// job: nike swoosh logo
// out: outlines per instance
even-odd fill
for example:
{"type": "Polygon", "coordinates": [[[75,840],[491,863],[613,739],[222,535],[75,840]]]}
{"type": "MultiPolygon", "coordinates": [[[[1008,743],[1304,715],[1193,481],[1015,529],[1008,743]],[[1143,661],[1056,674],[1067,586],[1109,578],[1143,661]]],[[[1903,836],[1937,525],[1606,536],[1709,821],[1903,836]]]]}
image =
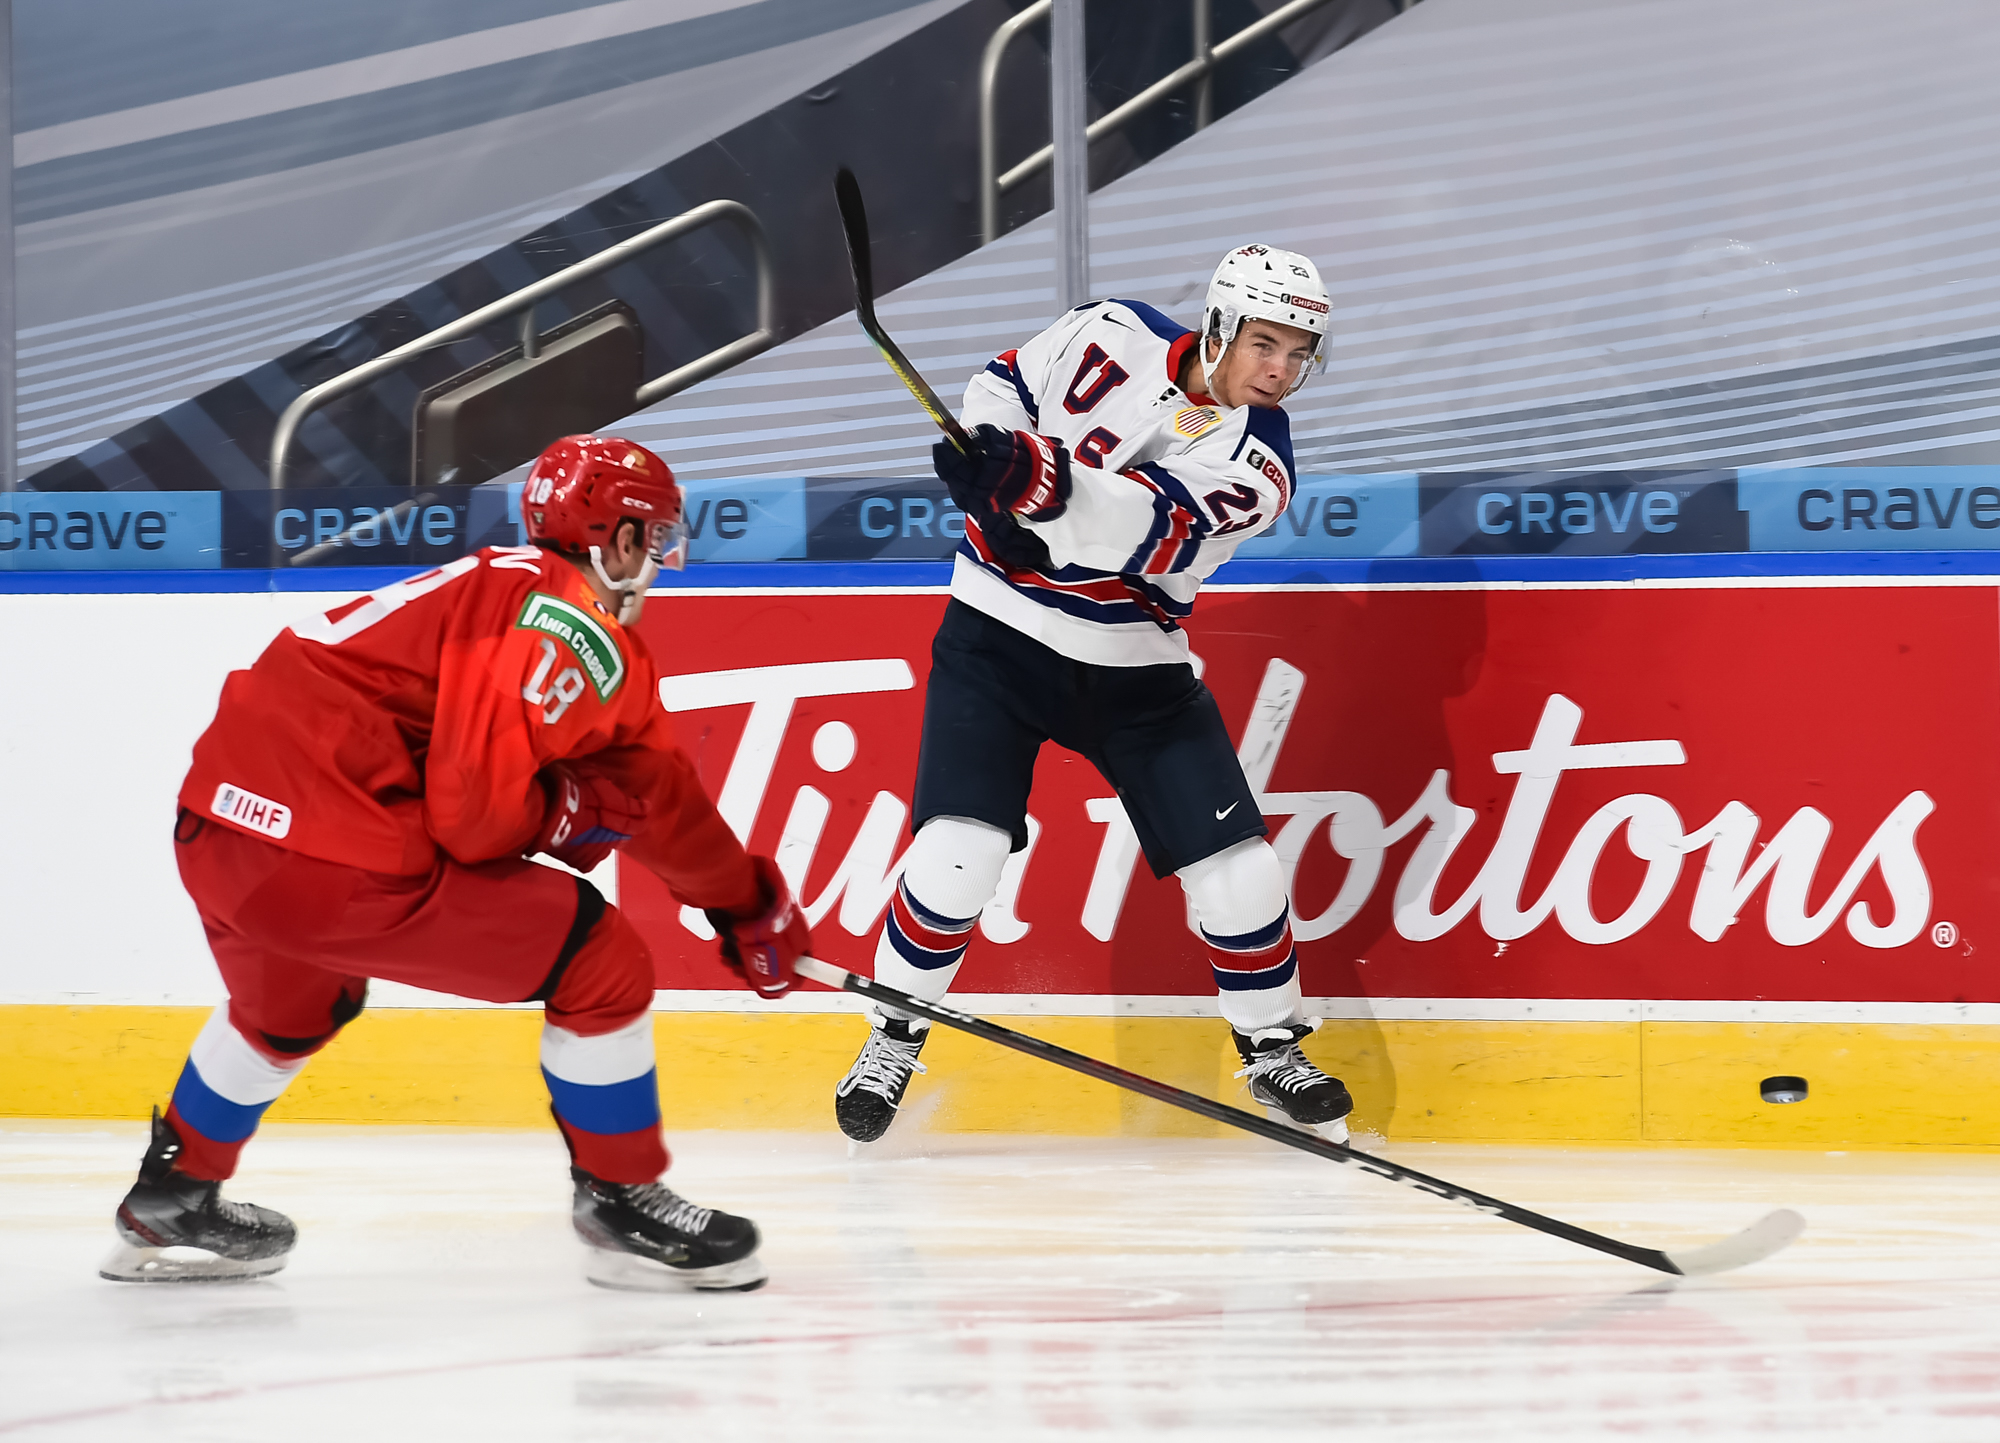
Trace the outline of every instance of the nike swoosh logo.
{"type": "Polygon", "coordinates": [[[1218,820],[1224,820],[1240,803],[1232,803],[1229,807],[1215,812],[1215,818],[1218,820]]]}

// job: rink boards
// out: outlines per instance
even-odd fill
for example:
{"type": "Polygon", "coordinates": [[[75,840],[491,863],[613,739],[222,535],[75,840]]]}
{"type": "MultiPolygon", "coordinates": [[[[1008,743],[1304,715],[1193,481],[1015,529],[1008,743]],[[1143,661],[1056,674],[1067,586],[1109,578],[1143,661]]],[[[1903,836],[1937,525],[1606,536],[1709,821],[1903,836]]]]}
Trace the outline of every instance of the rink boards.
{"type": "MultiPolygon", "coordinates": [[[[1351,1084],[1363,1123],[1397,1137],[1979,1147],[2000,1141],[2000,1097],[1987,1056],[2000,1001],[1980,949],[2000,943],[2000,889],[1984,859],[2000,818],[2000,595],[1989,577],[1730,577],[1606,582],[1410,582],[1228,587],[1205,596],[1189,632],[1293,881],[1303,988],[1327,1023],[1308,1050],[1351,1084]],[[1806,1103],[1765,1104],[1757,1083],[1779,1073],[1808,1078],[1806,1103]]],[[[0,1110],[13,1115],[132,1116],[165,1094],[216,987],[193,917],[172,876],[165,809],[224,672],[325,595],[7,595],[26,674],[72,678],[68,706],[7,721],[23,815],[48,818],[43,834],[7,840],[11,945],[0,974],[0,1110]],[[75,655],[118,656],[121,665],[77,676],[75,655]]],[[[938,588],[737,588],[659,595],[644,623],[681,736],[731,823],[791,874],[828,960],[865,968],[903,846],[938,588]]],[[[1049,747],[1037,775],[1031,836],[980,927],[958,987],[972,1008],[1182,1086],[1233,1096],[1232,1061],[1176,884],[1151,877],[1110,790],[1083,760],[1049,747]]],[[[650,876],[624,871],[615,888],[657,955],[661,1074],[670,1127],[830,1127],[829,1093],[861,1036],[845,1000],[818,994],[767,1007],[734,987],[699,931],[650,876]]],[[[273,1118],[535,1124],[545,1117],[532,1011],[423,1005],[443,1000],[378,986],[373,1006],[272,1111],[273,1118]]],[[[1207,1130],[1202,1123],[958,1037],[939,1037],[912,1103],[939,1129],[1108,1134],[1207,1130]]]]}

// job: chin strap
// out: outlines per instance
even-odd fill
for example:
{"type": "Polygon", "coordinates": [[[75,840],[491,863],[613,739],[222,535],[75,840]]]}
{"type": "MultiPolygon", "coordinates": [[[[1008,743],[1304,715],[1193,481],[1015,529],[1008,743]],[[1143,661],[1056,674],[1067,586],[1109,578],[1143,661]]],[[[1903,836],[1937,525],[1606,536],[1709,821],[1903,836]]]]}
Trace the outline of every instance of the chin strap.
{"type": "Polygon", "coordinates": [[[598,578],[606,588],[622,595],[616,618],[622,626],[631,626],[639,620],[647,594],[660,569],[658,562],[649,554],[640,573],[636,577],[618,582],[609,577],[602,565],[602,548],[594,545],[588,549],[592,565],[598,578]]]}

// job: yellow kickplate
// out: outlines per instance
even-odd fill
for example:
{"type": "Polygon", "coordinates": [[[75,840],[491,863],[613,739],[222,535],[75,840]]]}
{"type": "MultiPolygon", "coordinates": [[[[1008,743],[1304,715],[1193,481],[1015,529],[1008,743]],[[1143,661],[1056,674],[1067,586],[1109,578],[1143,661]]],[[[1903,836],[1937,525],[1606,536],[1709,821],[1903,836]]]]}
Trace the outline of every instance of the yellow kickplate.
{"type": "MultiPolygon", "coordinates": [[[[2000,1145],[2000,1094],[1990,1057],[2000,1036],[1982,1027],[1850,1024],[1538,1023],[1331,1020],[1304,1048],[1356,1095],[1355,1127],[1403,1140],[1618,1142],[1820,1147],[1988,1147],[2000,1145]],[[1773,1074],[1807,1078],[1808,1100],[1784,1106],[1762,1101],[1758,1084],[1773,1074]]],[[[310,1064],[268,1115],[274,1120],[510,1127],[547,1125],[548,1104],[538,1065],[539,1012],[528,1010],[383,1008],[366,1012],[310,1064]]],[[[832,1130],[832,1090],[865,1038],[865,1021],[849,1014],[655,1013],[662,1105],[668,1129],[832,1130]]],[[[169,1097],[205,1008],[0,1006],[0,1117],[139,1118],[169,1097]]],[[[1215,1136],[1221,1126],[1030,1057],[939,1028],[906,1099],[906,1123],[944,1132],[1215,1136]]],[[[1248,1107],[1226,1027],[1216,1019],[1040,1017],[1002,1020],[1018,1030],[1206,1096],[1248,1107]]]]}
{"type": "Polygon", "coordinates": [[[1646,1023],[1643,1028],[1646,1069],[1645,1139],[1725,1145],[1837,1147],[2000,1147],[2000,1028],[1961,1025],[1646,1023]],[[1809,1084],[1806,1100],[1782,1105],[1762,1101],[1759,1084],[1769,1076],[1800,1076],[1809,1084]]]}

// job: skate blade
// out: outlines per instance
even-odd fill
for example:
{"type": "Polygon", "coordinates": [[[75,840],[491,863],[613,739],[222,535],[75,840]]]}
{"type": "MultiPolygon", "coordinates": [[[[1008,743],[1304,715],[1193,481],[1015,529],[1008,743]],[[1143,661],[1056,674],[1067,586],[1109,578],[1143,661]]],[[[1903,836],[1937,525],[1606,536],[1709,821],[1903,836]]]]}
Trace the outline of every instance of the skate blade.
{"type": "Polygon", "coordinates": [[[1312,1125],[1302,1124],[1290,1118],[1280,1107],[1268,1106],[1264,1109],[1270,1120],[1299,1131],[1310,1133],[1342,1146],[1350,1146],[1350,1133],[1346,1116],[1323,1123],[1312,1125]]]}
{"type": "Polygon", "coordinates": [[[127,1244],[121,1240],[99,1266],[99,1277],[114,1281],[152,1283],[228,1283],[249,1281],[271,1275],[284,1268],[288,1260],[287,1253],[256,1260],[232,1260],[198,1248],[176,1246],[163,1248],[127,1244]]]}
{"type": "Polygon", "coordinates": [[[588,1247],[584,1274],[591,1284],[611,1290],[640,1292],[749,1291],[762,1287],[769,1276],[761,1259],[754,1253],[736,1261],[705,1268],[678,1268],[622,1251],[588,1247]]]}

